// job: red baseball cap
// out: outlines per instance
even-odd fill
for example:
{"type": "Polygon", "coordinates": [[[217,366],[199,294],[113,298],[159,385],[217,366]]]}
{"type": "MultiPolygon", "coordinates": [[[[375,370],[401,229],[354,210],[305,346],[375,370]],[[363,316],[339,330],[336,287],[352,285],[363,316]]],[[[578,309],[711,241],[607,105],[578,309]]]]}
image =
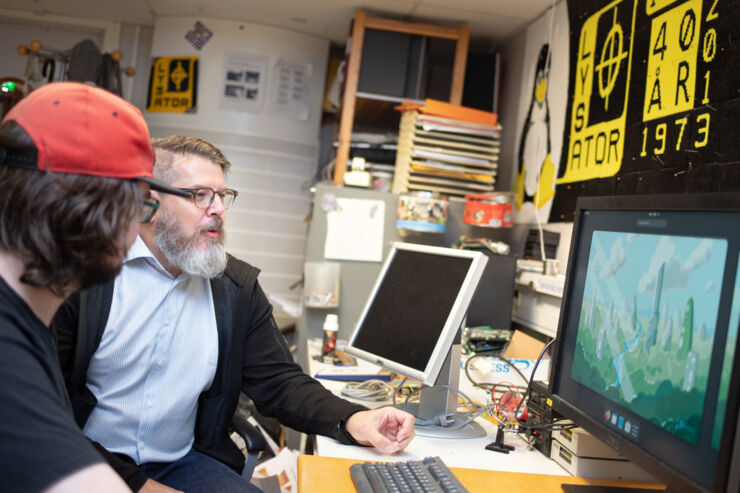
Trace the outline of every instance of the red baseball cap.
{"type": "Polygon", "coordinates": [[[10,149],[0,150],[0,163],[10,166],[65,173],[138,180],[147,182],[153,190],[188,197],[188,194],[153,178],[154,155],[146,122],[138,109],[118,96],[105,90],[91,85],[73,82],[59,82],[48,84],[34,91],[24,98],[8,112],[3,121],[14,121],[29,134],[38,152],[32,153],[10,149]]]}

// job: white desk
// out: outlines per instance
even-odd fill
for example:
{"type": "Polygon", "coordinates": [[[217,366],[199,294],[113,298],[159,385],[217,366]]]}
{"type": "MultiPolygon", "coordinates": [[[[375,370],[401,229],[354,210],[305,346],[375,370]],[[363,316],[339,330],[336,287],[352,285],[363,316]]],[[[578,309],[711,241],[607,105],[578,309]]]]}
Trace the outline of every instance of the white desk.
{"type": "MultiPolygon", "coordinates": [[[[487,450],[483,447],[495,440],[496,426],[484,419],[478,417],[477,422],[486,430],[486,437],[474,439],[445,439],[416,436],[404,452],[393,455],[385,454],[372,447],[362,447],[343,445],[331,438],[317,435],[315,454],[320,456],[364,460],[400,461],[418,459],[430,456],[439,456],[449,467],[472,468],[477,469],[546,474],[551,475],[562,475],[567,474],[563,468],[536,450],[528,450],[525,442],[517,436],[507,434],[504,442],[516,448],[508,454],[504,454],[487,450]]],[[[313,355],[320,354],[320,340],[308,340],[309,371],[312,376],[326,365],[313,359],[313,355]]],[[[461,389],[472,399],[485,403],[485,393],[480,389],[474,388],[465,378],[461,378],[461,389]]],[[[346,382],[319,379],[327,388],[338,394],[346,382]]],[[[357,362],[370,368],[375,366],[365,362],[357,362]]],[[[366,406],[374,407],[365,402],[361,402],[366,406]]]]}

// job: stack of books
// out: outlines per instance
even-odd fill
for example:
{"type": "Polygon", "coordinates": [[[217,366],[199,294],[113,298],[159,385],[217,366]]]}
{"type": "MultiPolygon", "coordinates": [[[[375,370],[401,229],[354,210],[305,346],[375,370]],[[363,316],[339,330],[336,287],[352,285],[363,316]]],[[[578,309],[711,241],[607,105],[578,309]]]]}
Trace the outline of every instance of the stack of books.
{"type": "Polygon", "coordinates": [[[428,191],[461,197],[468,195],[492,192],[495,188],[500,148],[501,127],[495,121],[495,114],[485,124],[467,117],[468,108],[455,107],[444,116],[429,113],[426,108],[431,105],[428,100],[423,109],[405,109],[401,119],[392,192],[397,193],[412,191],[428,191]],[[459,118],[451,117],[456,114],[455,108],[460,108],[459,118]]]}

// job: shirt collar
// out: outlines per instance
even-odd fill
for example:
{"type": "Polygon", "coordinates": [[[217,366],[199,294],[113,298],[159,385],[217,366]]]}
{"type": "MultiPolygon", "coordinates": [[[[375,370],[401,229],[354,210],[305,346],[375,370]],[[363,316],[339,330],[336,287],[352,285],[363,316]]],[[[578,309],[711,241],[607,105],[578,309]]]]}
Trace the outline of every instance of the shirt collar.
{"type": "MultiPolygon", "coordinates": [[[[153,266],[159,271],[172,278],[171,274],[164,268],[148,247],[141,237],[137,235],[137,237],[124,259],[123,264],[126,265],[140,259],[151,264],[153,266]]],[[[192,277],[182,271],[179,276],[173,279],[180,281],[192,277]]]]}
{"type": "Polygon", "coordinates": [[[123,262],[124,264],[139,258],[150,258],[154,260],[158,265],[159,263],[156,258],[148,247],[141,238],[138,234],[135,241],[128,251],[125,258],[123,262]]]}

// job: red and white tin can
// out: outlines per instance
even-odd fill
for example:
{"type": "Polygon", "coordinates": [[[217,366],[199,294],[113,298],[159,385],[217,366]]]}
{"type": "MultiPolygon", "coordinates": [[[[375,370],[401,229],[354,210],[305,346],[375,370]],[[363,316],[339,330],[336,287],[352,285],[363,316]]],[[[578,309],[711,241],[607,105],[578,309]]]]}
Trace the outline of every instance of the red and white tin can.
{"type": "Polygon", "coordinates": [[[513,194],[503,192],[497,193],[471,195],[467,194],[463,220],[465,223],[477,226],[494,228],[509,227],[513,226],[513,194]]]}

